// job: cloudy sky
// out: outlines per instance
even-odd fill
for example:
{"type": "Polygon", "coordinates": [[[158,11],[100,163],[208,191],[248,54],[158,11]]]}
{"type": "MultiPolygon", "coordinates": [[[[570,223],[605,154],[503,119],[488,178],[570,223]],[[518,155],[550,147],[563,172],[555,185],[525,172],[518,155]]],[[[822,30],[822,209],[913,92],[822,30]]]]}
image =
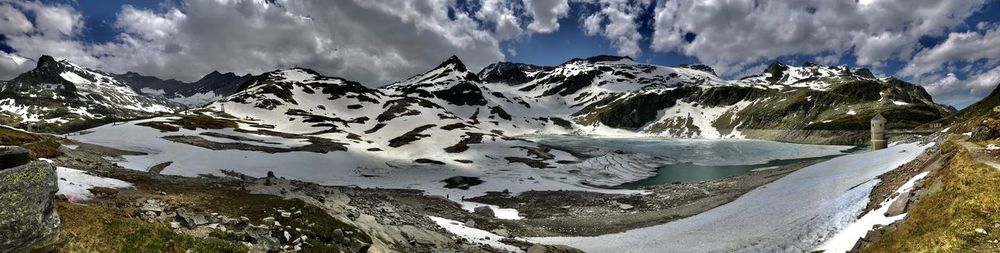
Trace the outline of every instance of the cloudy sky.
{"type": "Polygon", "coordinates": [[[298,66],[379,86],[426,71],[451,55],[457,55],[474,70],[496,61],[511,61],[553,66],[572,58],[605,54],[628,55],[641,62],[665,65],[700,62],[712,66],[722,76],[732,78],[758,73],[773,59],[799,66],[806,61],[867,67],[882,75],[890,75],[924,85],[937,101],[961,108],[991,92],[1000,80],[1000,1],[974,0],[817,0],[784,1],[750,0],[507,0],[116,0],[54,0],[50,1],[0,0],[0,79],[8,79],[33,67],[35,59],[44,54],[65,58],[85,66],[117,73],[128,71],[191,82],[212,71],[254,73],[298,66]]]}

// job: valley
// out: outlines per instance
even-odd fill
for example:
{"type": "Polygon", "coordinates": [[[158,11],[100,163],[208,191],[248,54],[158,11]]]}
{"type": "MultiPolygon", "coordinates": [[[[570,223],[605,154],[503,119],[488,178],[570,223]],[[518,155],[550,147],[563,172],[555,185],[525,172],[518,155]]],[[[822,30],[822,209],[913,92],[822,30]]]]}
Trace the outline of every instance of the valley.
{"type": "MultiPolygon", "coordinates": [[[[504,62],[493,64],[474,74],[455,56],[423,74],[377,88],[303,68],[282,69],[246,77],[214,72],[197,83],[211,88],[168,91],[132,84],[143,78],[137,74],[116,75],[79,67],[69,62],[45,59],[34,71],[2,84],[0,91],[15,89],[21,97],[53,96],[49,105],[15,99],[0,101],[12,126],[52,133],[62,148],[51,164],[137,184],[72,202],[97,203],[111,212],[135,212],[154,226],[172,225],[170,214],[162,210],[150,215],[141,210],[148,198],[191,216],[225,212],[228,207],[199,204],[191,195],[203,188],[239,198],[272,198],[300,201],[329,215],[333,222],[365,236],[325,238],[322,232],[302,228],[223,222],[168,228],[181,235],[217,239],[259,250],[320,250],[327,246],[354,251],[527,251],[568,246],[594,253],[627,247],[634,252],[654,250],[663,245],[726,251],[772,251],[776,245],[806,251],[817,247],[845,227],[865,208],[878,176],[912,160],[939,141],[937,136],[895,135],[890,149],[867,152],[869,118],[881,114],[890,120],[889,129],[938,129],[935,125],[954,110],[935,103],[922,87],[889,77],[877,78],[864,69],[817,65],[794,67],[775,62],[762,74],[728,81],[704,65],[669,67],[638,63],[627,57],[599,56],[546,67],[504,62]],[[90,90],[139,97],[163,106],[164,112],[108,103],[106,109],[127,112],[104,116],[86,105],[70,114],[50,114],[52,106],[108,97],[73,93],[83,86],[110,87],[90,90]],[[323,246],[292,239],[298,237],[320,239],[323,246]],[[68,78],[69,73],[101,79],[68,78]]],[[[268,218],[265,211],[227,213],[226,218],[251,215],[251,220],[268,218]]],[[[66,204],[60,204],[61,212],[81,211],[66,204]]],[[[288,207],[275,207],[279,217],[288,207]]]]}

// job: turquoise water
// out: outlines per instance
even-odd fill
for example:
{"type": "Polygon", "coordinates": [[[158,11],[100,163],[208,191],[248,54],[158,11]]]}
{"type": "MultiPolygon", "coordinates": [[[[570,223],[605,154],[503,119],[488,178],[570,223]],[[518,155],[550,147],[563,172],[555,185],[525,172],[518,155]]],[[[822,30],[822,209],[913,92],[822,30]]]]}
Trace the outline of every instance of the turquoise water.
{"type": "Polygon", "coordinates": [[[642,153],[674,162],[658,167],[656,176],[618,186],[615,188],[638,188],[644,186],[682,182],[699,182],[746,174],[756,169],[765,169],[807,161],[824,160],[845,154],[856,147],[850,146],[817,145],[786,143],[773,141],[726,139],[717,140],[640,137],[617,138],[578,136],[529,136],[525,138],[539,143],[583,154],[598,156],[604,153],[612,152],[642,153]]]}

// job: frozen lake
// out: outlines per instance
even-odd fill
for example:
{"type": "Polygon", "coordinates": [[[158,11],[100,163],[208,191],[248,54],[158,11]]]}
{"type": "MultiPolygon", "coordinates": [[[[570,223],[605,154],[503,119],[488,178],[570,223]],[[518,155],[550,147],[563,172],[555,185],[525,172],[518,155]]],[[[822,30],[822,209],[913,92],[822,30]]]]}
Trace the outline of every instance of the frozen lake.
{"type": "Polygon", "coordinates": [[[525,136],[526,139],[562,149],[593,156],[600,156],[610,153],[627,153],[644,154],[663,162],[656,170],[655,176],[617,186],[621,188],[636,188],[649,185],[666,184],[677,182],[694,182],[711,180],[745,174],[755,170],[767,169],[809,160],[824,160],[842,155],[855,148],[851,146],[817,145],[798,144],[759,140],[729,139],[708,140],[704,139],[682,139],[647,137],[636,137],[620,138],[580,136],[547,135],[543,136],[525,136]]]}

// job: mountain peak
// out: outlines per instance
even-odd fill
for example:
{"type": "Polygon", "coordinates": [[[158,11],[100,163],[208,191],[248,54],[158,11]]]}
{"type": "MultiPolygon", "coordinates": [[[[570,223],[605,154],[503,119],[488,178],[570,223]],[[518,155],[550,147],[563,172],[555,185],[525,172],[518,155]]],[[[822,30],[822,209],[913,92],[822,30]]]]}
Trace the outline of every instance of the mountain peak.
{"type": "Polygon", "coordinates": [[[861,68],[856,70],[855,70],[854,74],[860,77],[874,79],[877,77],[867,68],[861,68]]]}
{"type": "Polygon", "coordinates": [[[37,62],[36,68],[42,68],[48,66],[57,66],[58,62],[51,56],[47,55],[42,55],[37,62]]]}
{"type": "Polygon", "coordinates": [[[784,64],[779,61],[775,60],[770,63],[763,73],[771,73],[773,77],[774,76],[780,76],[784,71],[788,69],[788,66],[784,64]]]}
{"type": "Polygon", "coordinates": [[[461,72],[467,71],[467,69],[463,62],[455,55],[453,55],[447,59],[439,65],[436,69],[442,68],[446,67],[450,65],[454,65],[453,66],[452,68],[458,71],[463,71],[461,72]]]}

